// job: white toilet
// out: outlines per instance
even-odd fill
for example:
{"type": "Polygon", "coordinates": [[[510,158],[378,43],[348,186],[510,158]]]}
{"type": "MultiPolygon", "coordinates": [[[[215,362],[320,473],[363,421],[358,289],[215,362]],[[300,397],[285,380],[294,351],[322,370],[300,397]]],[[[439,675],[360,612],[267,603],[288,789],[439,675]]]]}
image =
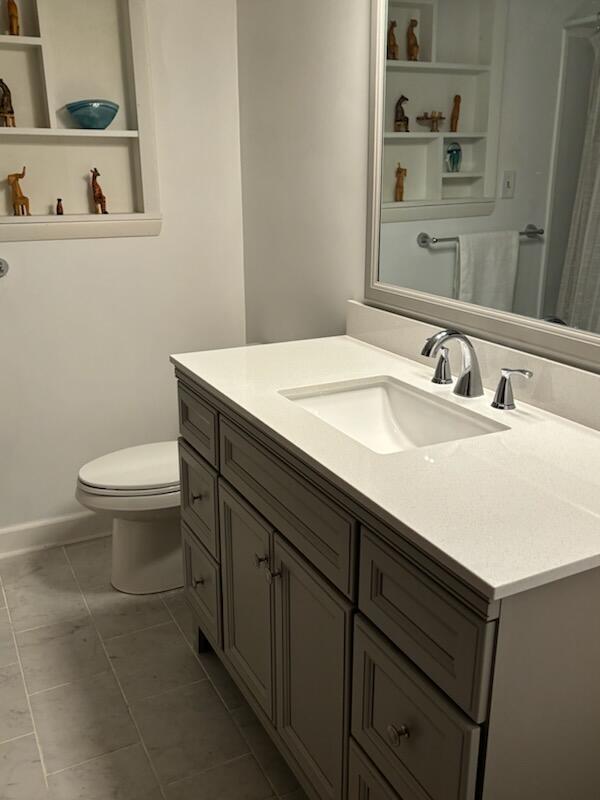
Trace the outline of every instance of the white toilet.
{"type": "Polygon", "coordinates": [[[79,472],[76,494],[78,501],[86,508],[113,516],[112,555],[112,586],[123,592],[133,594],[147,594],[165,591],[183,586],[180,521],[180,486],[177,442],[164,442],[129,448],[104,456],[85,465],[79,472]]]}

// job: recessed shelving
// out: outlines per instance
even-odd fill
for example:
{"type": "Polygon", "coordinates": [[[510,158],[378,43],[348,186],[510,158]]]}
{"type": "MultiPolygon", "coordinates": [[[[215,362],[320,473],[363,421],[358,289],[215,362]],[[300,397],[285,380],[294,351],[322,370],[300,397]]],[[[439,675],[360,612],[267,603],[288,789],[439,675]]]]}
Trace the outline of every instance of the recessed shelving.
{"type": "Polygon", "coordinates": [[[385,89],[382,180],[383,222],[411,220],[487,214],[495,196],[503,67],[505,51],[507,9],[505,0],[484,0],[471,0],[458,4],[450,0],[389,0],[388,20],[397,22],[396,36],[401,60],[406,58],[406,30],[411,19],[416,19],[420,50],[419,61],[387,60],[384,64],[385,89]],[[447,172],[447,147],[456,140],[462,147],[462,173],[447,172]],[[396,106],[401,96],[409,99],[403,102],[404,114],[409,117],[410,133],[394,132],[396,106]],[[440,131],[432,133],[428,126],[421,126],[416,118],[433,111],[441,112],[440,131]],[[394,203],[397,164],[408,171],[404,183],[404,203],[394,203]],[[449,131],[456,95],[462,98],[457,132],[449,131]]]}
{"type": "Polygon", "coordinates": [[[4,34],[5,35],[0,35],[0,48],[31,47],[42,47],[42,41],[41,37],[17,36],[12,36],[4,34]]]}
{"type": "Polygon", "coordinates": [[[31,203],[32,216],[13,217],[10,191],[0,193],[0,241],[12,241],[157,235],[161,227],[151,94],[148,70],[149,59],[144,4],[138,0],[61,0],[29,0],[21,4],[21,22],[26,36],[0,35],[0,73],[12,91],[17,128],[0,128],[0,151],[4,174],[28,168],[20,187],[31,203]],[[88,97],[106,97],[120,105],[119,115],[107,130],[75,128],[65,106],[71,101],[88,97]],[[90,172],[93,166],[100,170],[100,183],[108,201],[109,215],[94,215],[91,199],[90,172]],[[65,215],[53,214],[59,196],[63,199],[65,215]]]}
{"type": "Polygon", "coordinates": [[[491,68],[489,65],[477,64],[468,64],[433,62],[427,62],[421,61],[417,62],[397,60],[387,60],[387,70],[391,71],[396,70],[402,71],[407,73],[424,74],[446,74],[481,75],[490,72],[491,68]]]}
{"type": "Polygon", "coordinates": [[[137,139],[140,132],[131,130],[113,130],[109,129],[103,130],[78,129],[58,128],[0,128],[0,139],[4,137],[17,139],[20,138],[29,139],[33,138],[78,139],[137,139]]]}

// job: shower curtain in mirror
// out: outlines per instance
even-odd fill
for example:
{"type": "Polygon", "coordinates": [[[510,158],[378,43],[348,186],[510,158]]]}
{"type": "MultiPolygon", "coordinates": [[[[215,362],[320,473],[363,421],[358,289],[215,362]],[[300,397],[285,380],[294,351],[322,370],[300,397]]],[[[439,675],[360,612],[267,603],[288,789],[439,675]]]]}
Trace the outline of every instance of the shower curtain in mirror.
{"type": "Polygon", "coordinates": [[[558,303],[558,316],[570,325],[577,328],[600,333],[600,34],[595,34],[590,40],[595,50],[595,64],[592,78],[586,134],[580,173],[558,303]]]}

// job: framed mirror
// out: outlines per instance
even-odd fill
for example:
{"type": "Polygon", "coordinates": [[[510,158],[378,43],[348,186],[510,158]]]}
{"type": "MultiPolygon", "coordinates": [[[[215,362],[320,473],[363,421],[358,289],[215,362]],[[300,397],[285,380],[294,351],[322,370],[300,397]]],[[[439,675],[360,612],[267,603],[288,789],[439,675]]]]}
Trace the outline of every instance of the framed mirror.
{"type": "Polygon", "coordinates": [[[600,373],[600,4],[579,0],[461,0],[372,0],[370,195],[365,295],[367,301],[379,306],[588,369],[600,373]]]}

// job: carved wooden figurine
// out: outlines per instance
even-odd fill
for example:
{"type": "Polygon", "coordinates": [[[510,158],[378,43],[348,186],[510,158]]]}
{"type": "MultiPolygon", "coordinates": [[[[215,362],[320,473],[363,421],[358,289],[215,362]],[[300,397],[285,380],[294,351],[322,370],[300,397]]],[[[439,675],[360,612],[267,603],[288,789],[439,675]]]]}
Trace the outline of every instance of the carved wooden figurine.
{"type": "Polygon", "coordinates": [[[398,163],[396,174],[395,197],[395,202],[404,202],[404,196],[405,180],[408,173],[407,169],[402,167],[400,163],[398,163]]]}
{"type": "Polygon", "coordinates": [[[404,111],[403,104],[409,101],[409,100],[406,96],[402,95],[396,105],[395,113],[394,132],[409,132],[409,118],[404,111]]]}
{"type": "Polygon", "coordinates": [[[420,46],[415,31],[418,25],[418,21],[415,19],[411,19],[407,31],[407,59],[410,61],[419,61],[420,46]]]}
{"type": "Polygon", "coordinates": [[[12,97],[10,89],[4,81],[0,78],[0,127],[16,127],[14,109],[12,102],[12,97]]]}
{"type": "Polygon", "coordinates": [[[397,25],[396,21],[393,20],[389,22],[387,45],[387,60],[399,60],[399,46],[396,38],[395,31],[397,25]]]}
{"type": "Polygon", "coordinates": [[[417,118],[417,121],[421,124],[430,126],[430,131],[433,133],[439,132],[439,125],[445,121],[446,119],[441,111],[432,111],[431,113],[427,112],[417,118]]]}
{"type": "Polygon", "coordinates": [[[13,36],[20,36],[20,23],[18,6],[15,0],[7,0],[7,8],[9,19],[9,34],[13,36]]]}
{"type": "Polygon", "coordinates": [[[450,128],[451,132],[457,132],[458,130],[461,106],[461,102],[462,100],[461,95],[455,95],[454,99],[453,108],[451,116],[451,124],[450,128]]]}
{"type": "Polygon", "coordinates": [[[56,211],[56,215],[64,215],[64,211],[63,202],[62,198],[58,198],[57,201],[56,211]]]}
{"type": "Polygon", "coordinates": [[[29,198],[24,195],[21,189],[19,181],[25,178],[26,172],[26,167],[23,167],[23,171],[20,173],[9,174],[7,180],[12,192],[12,199],[13,211],[15,216],[30,216],[30,203],[29,198]]]}
{"type": "Polygon", "coordinates": [[[96,214],[108,214],[106,202],[106,198],[97,180],[100,175],[99,171],[95,168],[91,170],[92,178],[91,185],[94,209],[96,214]]]}

